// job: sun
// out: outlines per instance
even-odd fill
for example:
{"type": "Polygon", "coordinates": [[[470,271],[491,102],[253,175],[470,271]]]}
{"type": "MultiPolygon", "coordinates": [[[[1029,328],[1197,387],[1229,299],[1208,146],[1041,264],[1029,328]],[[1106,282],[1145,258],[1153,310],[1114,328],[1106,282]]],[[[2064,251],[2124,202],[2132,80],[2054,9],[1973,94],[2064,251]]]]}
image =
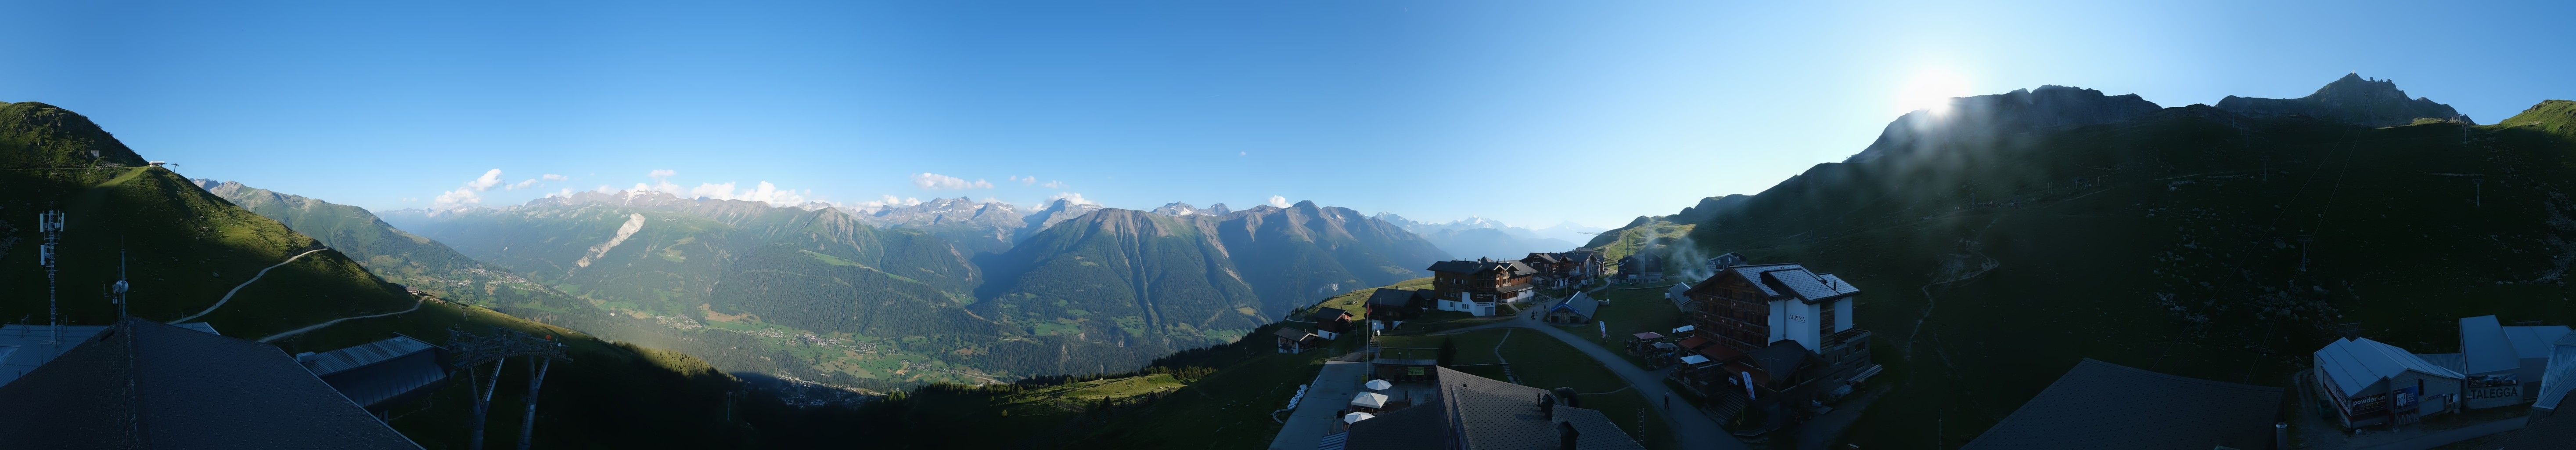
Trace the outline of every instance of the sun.
{"type": "Polygon", "coordinates": [[[1900,114],[1915,111],[1926,111],[1936,115],[1947,113],[1953,98],[1971,95],[1973,91],[1967,78],[1954,71],[1943,69],[1927,69],[1914,72],[1900,87],[1895,98],[1900,114]]]}

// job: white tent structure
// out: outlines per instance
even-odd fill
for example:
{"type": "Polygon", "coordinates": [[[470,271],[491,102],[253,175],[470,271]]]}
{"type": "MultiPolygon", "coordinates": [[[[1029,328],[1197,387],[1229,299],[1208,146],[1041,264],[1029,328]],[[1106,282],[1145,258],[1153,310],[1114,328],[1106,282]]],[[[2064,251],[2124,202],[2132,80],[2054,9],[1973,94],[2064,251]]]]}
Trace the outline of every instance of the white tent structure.
{"type": "Polygon", "coordinates": [[[2540,393],[2533,408],[2554,411],[2567,403],[2572,390],[2576,392],[2576,334],[2567,334],[2555,341],[2543,376],[2537,389],[2540,393]]]}
{"type": "Polygon", "coordinates": [[[1374,417],[1374,415],[1366,412],[1354,412],[1344,415],[1343,420],[1346,424],[1355,423],[1360,421],[1369,419],[1374,417]]]}
{"type": "Polygon", "coordinates": [[[1370,390],[1383,390],[1390,389],[1392,386],[1390,382],[1382,379],[1371,380],[1364,383],[1364,387],[1370,390]]]}
{"type": "Polygon", "coordinates": [[[1375,409],[1383,409],[1388,399],[1387,395],[1371,392],[1358,393],[1350,403],[1353,406],[1375,409]]]}

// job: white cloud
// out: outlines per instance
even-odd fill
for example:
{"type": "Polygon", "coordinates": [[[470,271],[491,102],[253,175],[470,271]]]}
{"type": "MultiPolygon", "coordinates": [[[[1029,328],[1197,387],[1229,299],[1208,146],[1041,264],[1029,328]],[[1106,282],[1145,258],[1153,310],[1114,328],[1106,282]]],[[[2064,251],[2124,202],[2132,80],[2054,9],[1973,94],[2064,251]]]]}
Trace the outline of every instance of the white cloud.
{"type": "Polygon", "coordinates": [[[1065,188],[1066,184],[1058,180],[1052,180],[1042,186],[1051,189],[1061,189],[1065,188]]]}
{"type": "Polygon", "coordinates": [[[418,198],[410,197],[403,197],[400,201],[405,203],[416,202],[418,198]]]}
{"type": "Polygon", "coordinates": [[[563,181],[568,180],[568,176],[557,174],[543,174],[540,178],[547,181],[563,181]]]}
{"type": "Polygon", "coordinates": [[[667,169],[657,169],[649,172],[647,177],[658,178],[666,178],[676,175],[676,171],[667,169]]]}
{"type": "Polygon", "coordinates": [[[769,182],[763,181],[757,183],[752,189],[737,191],[736,183],[706,183],[690,190],[691,195],[719,199],[757,201],[779,206],[792,206],[810,202],[810,190],[803,191],[780,189],[769,182]]]}
{"type": "Polygon", "coordinates": [[[537,184],[540,180],[532,178],[508,185],[504,189],[513,190],[531,187],[537,184]]]}
{"type": "Polygon", "coordinates": [[[1267,199],[1267,203],[1272,206],[1282,208],[1286,208],[1291,205],[1284,196],[1278,196],[1274,195],[1267,199]]]}
{"type": "Polygon", "coordinates": [[[433,208],[444,209],[460,208],[481,202],[480,196],[470,189],[459,188],[455,190],[444,192],[433,199],[433,208]]]}
{"type": "Polygon", "coordinates": [[[912,176],[913,184],[923,189],[953,189],[992,188],[992,184],[984,180],[980,179],[969,182],[961,178],[925,172],[912,176]]]}
{"type": "Polygon", "coordinates": [[[1061,192],[1047,198],[1046,204],[1051,204],[1057,200],[1065,200],[1072,204],[1083,205],[1097,205],[1097,203],[1086,199],[1080,193],[1066,192],[1061,192]]]}
{"type": "Polygon", "coordinates": [[[502,184],[501,178],[502,170],[496,168],[491,169],[474,179],[466,182],[458,189],[442,193],[433,199],[433,208],[447,209],[463,207],[481,202],[481,196],[476,192],[485,191],[502,184]]]}
{"type": "Polygon", "coordinates": [[[916,205],[924,202],[916,198],[901,198],[891,195],[885,195],[879,200],[865,201],[854,204],[866,209],[873,209],[894,206],[901,206],[916,205]]]}
{"type": "Polygon", "coordinates": [[[1241,157],[1248,156],[1248,151],[1239,151],[1237,156],[1241,157]]]}
{"type": "Polygon", "coordinates": [[[613,193],[617,191],[610,185],[602,184],[593,189],[593,192],[604,193],[613,193]]]}
{"type": "Polygon", "coordinates": [[[468,182],[465,186],[475,191],[482,191],[487,190],[501,183],[500,175],[502,174],[502,170],[496,168],[489,170],[479,177],[473,180],[468,182]]]}
{"type": "Polygon", "coordinates": [[[1036,184],[1037,180],[1034,176],[1009,176],[1008,179],[1012,181],[1018,182],[1024,185],[1036,184]]]}

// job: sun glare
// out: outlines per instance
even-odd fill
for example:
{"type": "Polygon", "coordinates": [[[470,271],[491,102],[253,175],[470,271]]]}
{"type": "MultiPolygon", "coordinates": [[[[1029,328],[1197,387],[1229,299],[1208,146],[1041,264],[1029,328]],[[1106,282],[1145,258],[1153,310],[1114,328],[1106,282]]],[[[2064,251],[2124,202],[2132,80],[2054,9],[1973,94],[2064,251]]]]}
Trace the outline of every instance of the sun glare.
{"type": "Polygon", "coordinates": [[[1920,110],[1938,114],[1947,113],[1952,98],[1972,95],[1971,88],[1966,78],[1953,71],[1932,69],[1918,71],[1908,78],[1901,87],[1896,98],[1900,114],[1920,110]]]}

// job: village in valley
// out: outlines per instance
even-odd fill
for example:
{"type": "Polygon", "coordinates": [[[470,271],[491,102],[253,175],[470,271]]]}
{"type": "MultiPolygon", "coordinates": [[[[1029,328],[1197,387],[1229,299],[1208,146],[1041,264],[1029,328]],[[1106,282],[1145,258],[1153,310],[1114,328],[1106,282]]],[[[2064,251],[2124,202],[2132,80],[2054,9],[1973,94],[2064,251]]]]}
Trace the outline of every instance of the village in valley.
{"type": "MultiPolygon", "coordinates": [[[[1821,267],[1758,261],[1730,252],[1681,268],[1669,258],[1632,254],[1610,262],[1601,250],[1585,249],[1505,259],[1439,261],[1426,268],[1433,277],[1337,297],[1298,313],[1272,335],[1278,353],[1327,352],[1313,380],[1271,417],[1282,426],[1270,449],[1539,448],[1576,449],[1709,448],[1823,449],[1838,442],[1873,401],[1893,389],[1871,351],[1872,333],[1856,322],[1864,290],[1821,267]]],[[[2421,353],[2370,339],[2354,330],[2316,348],[2307,368],[2286,379],[2249,384],[2184,377],[2085,357],[1987,431],[1965,441],[1968,449],[2081,448],[2294,448],[2344,449],[2415,450],[2515,443],[2513,449],[2564,436],[2565,425],[2534,426],[2557,408],[2576,384],[2576,337],[2565,324],[2503,323],[2496,316],[2459,318],[2459,347],[2449,353],[2421,353]]]]}

